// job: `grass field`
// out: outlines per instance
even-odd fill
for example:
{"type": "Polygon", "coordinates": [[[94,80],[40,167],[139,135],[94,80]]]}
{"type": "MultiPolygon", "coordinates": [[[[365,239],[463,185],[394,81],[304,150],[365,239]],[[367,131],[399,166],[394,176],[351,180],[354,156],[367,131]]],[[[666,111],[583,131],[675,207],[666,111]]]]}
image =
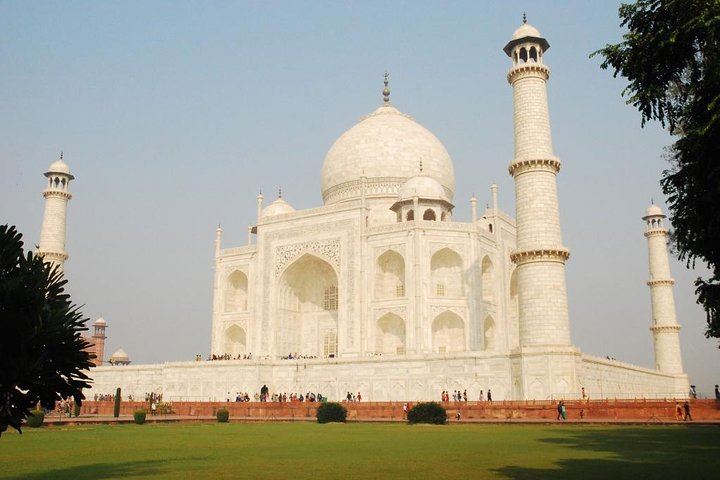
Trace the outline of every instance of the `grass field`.
{"type": "Polygon", "coordinates": [[[0,478],[32,480],[64,479],[83,480],[123,478],[213,479],[236,478],[290,480],[360,479],[367,480],[378,478],[447,480],[452,479],[600,479],[605,480],[663,478],[720,479],[720,427],[684,426],[490,425],[411,426],[400,424],[318,424],[314,423],[208,424],[98,425],[25,429],[23,436],[10,431],[0,438],[0,478]]]}

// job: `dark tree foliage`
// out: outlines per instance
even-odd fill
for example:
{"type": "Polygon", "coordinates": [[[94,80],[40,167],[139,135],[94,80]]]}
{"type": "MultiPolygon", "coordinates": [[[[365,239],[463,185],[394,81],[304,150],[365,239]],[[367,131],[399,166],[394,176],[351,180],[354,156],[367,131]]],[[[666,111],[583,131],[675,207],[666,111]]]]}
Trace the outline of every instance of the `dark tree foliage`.
{"type": "Polygon", "coordinates": [[[49,266],[31,252],[24,254],[22,237],[13,226],[0,225],[0,435],[9,425],[20,431],[20,424],[39,401],[45,408],[53,408],[56,400],[72,396],[79,406],[83,398],[82,389],[89,387],[88,378],[83,371],[91,367],[90,354],[83,350],[90,345],[80,336],[86,320],[64,291],[65,281],[60,270],[49,266]]]}
{"type": "Polygon", "coordinates": [[[657,120],[677,138],[667,152],[671,167],[663,172],[661,183],[664,192],[668,197],[675,249],[680,259],[693,266],[698,262],[706,264],[711,272],[709,278],[699,278],[695,281],[697,300],[705,309],[707,317],[706,337],[720,338],[720,0],[639,0],[631,4],[623,4],[619,10],[622,25],[628,29],[621,43],[607,46],[595,53],[605,57],[601,67],[614,69],[614,76],[624,76],[629,82],[623,93],[631,104],[641,112],[643,125],[650,120],[657,120]]]}

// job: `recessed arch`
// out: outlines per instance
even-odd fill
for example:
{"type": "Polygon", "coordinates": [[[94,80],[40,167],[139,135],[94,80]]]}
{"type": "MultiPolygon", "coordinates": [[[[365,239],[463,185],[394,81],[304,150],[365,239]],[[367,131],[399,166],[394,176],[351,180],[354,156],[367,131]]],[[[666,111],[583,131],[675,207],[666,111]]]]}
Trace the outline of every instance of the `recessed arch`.
{"type": "Polygon", "coordinates": [[[496,347],[496,325],[494,320],[492,316],[488,315],[485,319],[483,328],[484,332],[484,343],[486,351],[495,351],[496,347]]]}
{"type": "Polygon", "coordinates": [[[509,330],[508,334],[511,348],[519,346],[519,290],[517,274],[517,270],[513,270],[510,279],[509,304],[509,330]]]}
{"type": "Polygon", "coordinates": [[[481,292],[483,301],[489,303],[494,303],[494,267],[492,262],[487,254],[483,259],[481,265],[481,292]]]}
{"type": "Polygon", "coordinates": [[[339,295],[337,274],[330,263],[314,255],[306,253],[289,265],[279,279],[277,289],[277,316],[276,343],[279,355],[295,354],[313,356],[322,356],[327,349],[326,343],[329,335],[337,336],[338,305],[342,300],[339,295]]]}
{"type": "Polygon", "coordinates": [[[462,260],[459,254],[453,250],[447,247],[440,250],[433,255],[431,259],[431,275],[432,295],[442,297],[462,297],[464,294],[464,288],[462,260]]]}
{"type": "Polygon", "coordinates": [[[413,221],[414,219],[414,210],[410,209],[411,210],[408,210],[406,217],[406,221],[413,221]]]}
{"type": "Polygon", "coordinates": [[[430,221],[435,221],[436,219],[436,215],[434,210],[430,208],[427,208],[423,214],[423,220],[430,221]]]}
{"type": "Polygon", "coordinates": [[[245,330],[241,327],[237,325],[233,325],[226,329],[223,335],[223,354],[228,354],[232,357],[246,353],[247,343],[247,336],[245,330]]]}
{"type": "Polygon", "coordinates": [[[388,250],[378,257],[376,264],[375,283],[375,299],[385,299],[405,296],[405,262],[403,257],[397,252],[393,250],[388,250]]]}
{"type": "Polygon", "coordinates": [[[432,348],[435,353],[448,353],[465,351],[465,329],[463,320],[458,315],[451,311],[446,311],[436,316],[432,323],[432,348]]]}
{"type": "Polygon", "coordinates": [[[376,325],[376,334],[375,351],[384,355],[405,355],[406,339],[405,321],[397,315],[392,313],[387,313],[378,319],[376,325]]]}
{"type": "Polygon", "coordinates": [[[224,312],[229,313],[243,311],[247,311],[248,287],[248,278],[242,271],[236,270],[227,277],[224,296],[224,312]]]}

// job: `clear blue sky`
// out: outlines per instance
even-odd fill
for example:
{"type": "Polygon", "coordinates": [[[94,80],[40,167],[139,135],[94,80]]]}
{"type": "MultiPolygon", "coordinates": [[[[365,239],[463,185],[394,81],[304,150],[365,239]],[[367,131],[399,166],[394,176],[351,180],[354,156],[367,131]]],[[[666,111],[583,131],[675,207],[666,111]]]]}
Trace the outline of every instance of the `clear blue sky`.
{"type": "MultiPolygon", "coordinates": [[[[658,181],[664,168],[663,148],[673,140],[655,124],[640,128],[640,115],[619,96],[625,83],[599,68],[600,59],[587,56],[605,44],[621,39],[616,3],[612,1],[254,1],[230,2],[152,1],[0,1],[0,222],[17,225],[30,246],[39,240],[46,169],[62,149],[76,179],[69,209],[66,270],[73,298],[93,320],[101,315],[109,322],[107,354],[122,346],[136,363],[192,359],[209,351],[214,231],[219,221],[225,230],[224,247],[243,245],[255,214],[255,197],[261,189],[270,201],[280,185],[285,198],[298,209],[321,205],[319,175],[324,155],[337,137],[381,103],[382,73],[391,72],[392,103],[437,134],[453,157],[457,179],[455,220],[469,221],[469,199],[474,191],[482,205],[490,200],[489,185],[498,182],[501,209],[514,213],[512,181],[506,170],[512,155],[512,97],[505,75],[510,63],[501,50],[527,10],[528,19],[551,43],[545,60],[553,70],[548,88],[555,149],[564,164],[558,179],[564,242],[573,251],[567,270],[572,338],[583,351],[646,366],[653,366],[646,246],[641,218],[651,199],[665,208],[658,181]]],[[[672,265],[686,371],[699,390],[710,393],[719,380],[717,341],[704,339],[705,314],[695,303],[692,281],[698,275],[675,261],[672,265]]]]}

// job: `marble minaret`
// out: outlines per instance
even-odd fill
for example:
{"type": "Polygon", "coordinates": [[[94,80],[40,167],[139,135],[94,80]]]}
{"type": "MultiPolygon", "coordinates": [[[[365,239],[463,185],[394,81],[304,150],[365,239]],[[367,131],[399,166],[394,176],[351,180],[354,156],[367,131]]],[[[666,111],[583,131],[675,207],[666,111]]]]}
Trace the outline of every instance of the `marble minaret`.
{"type": "Polygon", "coordinates": [[[569,256],[569,250],[562,245],[556,177],[560,169],[560,162],[553,152],[546,86],[550,71],[543,61],[544,53],[550,48],[547,40],[524,19],[523,25],[515,31],[504,51],[512,60],[512,66],[506,77],[513,89],[514,119],[514,157],[508,169],[515,181],[516,207],[517,246],[510,258],[515,265],[519,288],[518,308],[519,318],[519,347],[516,359],[516,370],[522,380],[517,387],[519,396],[526,398],[543,399],[563,394],[576,388],[575,354],[570,339],[565,272],[565,263],[569,256]],[[565,355],[547,356],[550,350],[556,353],[565,352],[565,355]]]}
{"type": "Polygon", "coordinates": [[[645,235],[648,241],[649,274],[650,278],[647,283],[651,291],[652,321],[651,329],[654,339],[655,365],[657,370],[663,373],[674,374],[683,374],[683,369],[679,338],[680,325],[677,323],[673,290],[674,281],[670,273],[667,245],[667,238],[668,232],[663,223],[665,216],[660,208],[654,204],[647,208],[646,214],[643,218],[646,224],[645,235]]]}
{"type": "Polygon", "coordinates": [[[45,175],[48,179],[47,188],[42,192],[45,199],[45,206],[39,242],[37,252],[48,263],[56,265],[62,270],[68,257],[65,246],[67,211],[68,201],[73,197],[69,191],[69,182],[75,178],[70,172],[69,166],[64,162],[62,152],[59,159],[51,164],[45,175]]]}

